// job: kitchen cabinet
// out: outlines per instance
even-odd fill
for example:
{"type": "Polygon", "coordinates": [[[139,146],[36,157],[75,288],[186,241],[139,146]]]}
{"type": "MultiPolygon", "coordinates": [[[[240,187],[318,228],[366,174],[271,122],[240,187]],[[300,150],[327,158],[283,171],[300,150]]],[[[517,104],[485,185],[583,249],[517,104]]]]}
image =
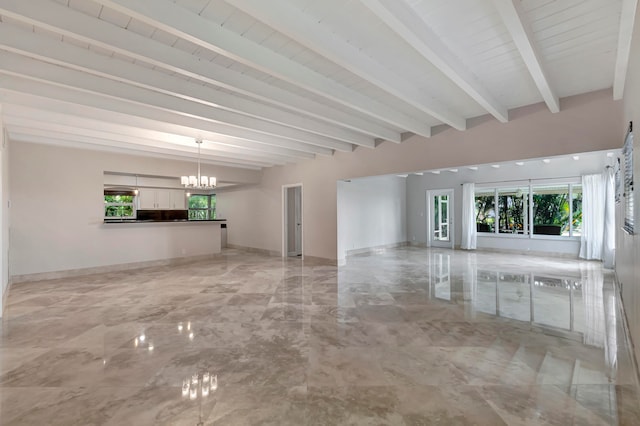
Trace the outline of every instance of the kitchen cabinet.
{"type": "Polygon", "coordinates": [[[181,189],[177,190],[170,190],[170,209],[183,210],[187,209],[186,202],[186,195],[184,190],[181,189]]]}
{"type": "Polygon", "coordinates": [[[182,210],[186,209],[185,195],[184,190],[161,189],[145,188],[141,188],[138,195],[139,203],[139,209],[144,210],[151,210],[155,209],[162,210],[178,209],[182,210]]]}

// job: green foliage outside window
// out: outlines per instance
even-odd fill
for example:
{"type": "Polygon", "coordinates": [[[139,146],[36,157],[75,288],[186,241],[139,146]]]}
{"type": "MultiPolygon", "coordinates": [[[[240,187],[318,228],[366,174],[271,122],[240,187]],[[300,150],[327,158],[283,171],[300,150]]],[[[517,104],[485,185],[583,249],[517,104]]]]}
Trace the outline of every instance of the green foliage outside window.
{"type": "MultiPolygon", "coordinates": [[[[570,236],[580,236],[582,227],[582,188],[580,184],[571,184],[571,193],[569,184],[563,185],[533,186],[533,234],[540,234],[570,236]]],[[[522,232],[526,225],[528,191],[525,187],[519,190],[498,190],[499,232],[522,232]]],[[[476,192],[475,200],[476,208],[476,220],[478,232],[495,233],[496,218],[495,193],[493,189],[481,189],[476,192]]]]}
{"type": "Polygon", "coordinates": [[[201,194],[195,194],[188,197],[188,210],[189,220],[207,220],[216,218],[216,195],[214,194],[207,195],[201,194]]]}
{"type": "Polygon", "coordinates": [[[105,212],[105,217],[134,217],[135,213],[134,204],[134,195],[108,195],[104,194],[105,212]]]}

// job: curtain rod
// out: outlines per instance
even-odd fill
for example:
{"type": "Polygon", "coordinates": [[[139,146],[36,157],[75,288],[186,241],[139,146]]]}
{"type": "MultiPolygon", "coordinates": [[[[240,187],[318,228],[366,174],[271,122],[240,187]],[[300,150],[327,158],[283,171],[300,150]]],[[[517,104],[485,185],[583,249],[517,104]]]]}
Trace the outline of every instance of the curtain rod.
{"type": "MultiPolygon", "coordinates": [[[[531,183],[535,181],[550,180],[576,179],[581,179],[581,176],[566,176],[562,177],[552,177],[546,178],[526,179],[522,179],[518,180],[516,179],[499,181],[479,182],[475,182],[473,183],[483,185],[487,184],[510,183],[527,181],[527,182],[531,183]]],[[[464,184],[459,184],[462,185],[464,184]]]]}

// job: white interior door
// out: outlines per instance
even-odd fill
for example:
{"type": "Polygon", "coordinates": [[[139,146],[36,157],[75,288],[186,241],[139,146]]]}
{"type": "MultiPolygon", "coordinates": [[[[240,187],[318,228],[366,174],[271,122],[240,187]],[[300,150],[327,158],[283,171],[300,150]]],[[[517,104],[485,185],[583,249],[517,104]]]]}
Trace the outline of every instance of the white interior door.
{"type": "Polygon", "coordinates": [[[453,189],[447,189],[445,190],[427,191],[427,210],[429,211],[427,228],[428,232],[427,245],[435,247],[454,248],[453,216],[454,208],[453,189]]]}
{"type": "Polygon", "coordinates": [[[303,252],[302,231],[303,220],[302,215],[302,185],[283,187],[283,227],[284,231],[283,240],[283,252],[288,256],[296,257],[297,256],[302,256],[303,252]]]}

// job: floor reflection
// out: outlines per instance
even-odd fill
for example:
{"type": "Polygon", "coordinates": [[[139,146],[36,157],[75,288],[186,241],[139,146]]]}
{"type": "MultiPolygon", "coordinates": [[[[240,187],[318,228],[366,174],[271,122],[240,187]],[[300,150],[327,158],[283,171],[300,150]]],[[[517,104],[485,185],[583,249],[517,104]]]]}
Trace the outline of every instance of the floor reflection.
{"type": "Polygon", "coordinates": [[[429,295],[437,299],[452,301],[465,305],[467,314],[473,319],[477,312],[510,319],[542,327],[549,331],[567,332],[572,338],[580,338],[584,344],[603,349],[609,367],[614,370],[616,365],[618,348],[617,325],[616,293],[612,272],[608,273],[605,285],[605,274],[599,263],[589,262],[578,263],[577,269],[564,271],[566,275],[544,273],[544,269],[537,265],[514,267],[510,265],[503,269],[496,267],[478,266],[476,253],[462,254],[450,251],[436,251],[429,254],[429,295]],[[451,264],[454,256],[465,259],[460,266],[460,279],[452,279],[451,264]]]}
{"type": "Polygon", "coordinates": [[[336,267],[316,259],[280,259],[231,249],[212,261],[19,285],[11,289],[0,332],[0,424],[118,425],[197,424],[446,424],[636,424],[640,414],[637,377],[612,276],[594,262],[489,253],[406,247],[348,258],[346,266],[336,267]]]}

